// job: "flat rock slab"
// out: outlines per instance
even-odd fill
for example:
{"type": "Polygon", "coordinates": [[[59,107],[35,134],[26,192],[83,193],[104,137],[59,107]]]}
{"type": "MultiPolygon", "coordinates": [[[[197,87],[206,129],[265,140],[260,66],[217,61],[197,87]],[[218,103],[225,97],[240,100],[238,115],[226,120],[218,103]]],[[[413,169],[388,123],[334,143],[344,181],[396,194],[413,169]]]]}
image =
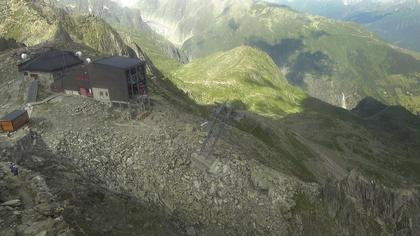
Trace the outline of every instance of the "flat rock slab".
{"type": "Polygon", "coordinates": [[[193,153],[191,157],[192,157],[192,164],[197,168],[202,170],[203,171],[207,171],[211,168],[215,161],[215,158],[211,157],[206,157],[202,155],[195,153],[193,153]]]}
{"type": "Polygon", "coordinates": [[[1,204],[1,206],[4,206],[17,207],[21,205],[21,201],[18,199],[14,199],[16,200],[10,200],[1,204]]]}

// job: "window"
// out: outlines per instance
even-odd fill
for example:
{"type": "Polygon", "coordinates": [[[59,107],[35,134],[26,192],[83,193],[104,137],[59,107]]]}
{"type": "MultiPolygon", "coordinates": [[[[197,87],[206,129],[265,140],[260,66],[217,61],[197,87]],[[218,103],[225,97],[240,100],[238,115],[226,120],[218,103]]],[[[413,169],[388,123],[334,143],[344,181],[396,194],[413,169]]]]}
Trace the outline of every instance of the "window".
{"type": "Polygon", "coordinates": [[[100,97],[103,97],[103,93],[104,92],[100,91],[100,97]]]}

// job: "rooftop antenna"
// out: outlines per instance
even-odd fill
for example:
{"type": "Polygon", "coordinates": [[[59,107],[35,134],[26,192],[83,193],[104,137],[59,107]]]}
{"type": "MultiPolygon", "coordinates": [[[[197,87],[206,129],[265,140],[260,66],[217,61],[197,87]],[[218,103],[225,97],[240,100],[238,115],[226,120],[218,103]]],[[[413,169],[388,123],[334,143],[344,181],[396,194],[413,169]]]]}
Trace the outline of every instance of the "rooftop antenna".
{"type": "Polygon", "coordinates": [[[77,51],[75,54],[75,56],[79,57],[80,58],[81,58],[83,54],[82,53],[81,51],[77,51]]]}
{"type": "Polygon", "coordinates": [[[27,60],[28,58],[28,54],[26,53],[22,53],[21,56],[22,61],[23,60],[27,60]]]}

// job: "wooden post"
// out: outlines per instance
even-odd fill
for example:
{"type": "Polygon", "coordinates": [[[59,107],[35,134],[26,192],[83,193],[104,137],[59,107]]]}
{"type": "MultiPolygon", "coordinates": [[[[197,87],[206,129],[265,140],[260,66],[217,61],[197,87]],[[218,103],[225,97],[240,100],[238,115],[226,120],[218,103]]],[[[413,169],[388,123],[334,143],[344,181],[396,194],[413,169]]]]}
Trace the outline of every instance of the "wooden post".
{"type": "Polygon", "coordinates": [[[137,91],[137,95],[140,95],[140,74],[138,68],[140,67],[136,67],[136,77],[137,91]]]}
{"type": "Polygon", "coordinates": [[[129,102],[128,105],[128,120],[131,120],[131,106],[129,102]]]}

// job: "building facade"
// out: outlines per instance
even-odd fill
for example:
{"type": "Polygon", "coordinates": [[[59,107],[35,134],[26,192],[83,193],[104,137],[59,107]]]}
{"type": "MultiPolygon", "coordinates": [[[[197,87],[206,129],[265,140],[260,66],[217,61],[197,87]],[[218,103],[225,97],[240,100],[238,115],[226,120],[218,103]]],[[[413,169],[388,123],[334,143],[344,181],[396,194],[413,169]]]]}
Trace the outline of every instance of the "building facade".
{"type": "Polygon", "coordinates": [[[11,133],[9,132],[14,132],[21,128],[28,123],[29,123],[29,116],[26,110],[16,110],[12,112],[1,118],[0,119],[0,131],[2,132],[11,133]]]}
{"type": "Polygon", "coordinates": [[[145,63],[137,59],[122,57],[111,57],[93,62],[89,67],[89,74],[92,84],[93,98],[106,102],[128,102],[137,96],[147,94],[146,79],[146,70],[145,63]]]}
{"type": "Polygon", "coordinates": [[[52,49],[19,65],[19,71],[23,73],[27,79],[34,80],[39,80],[45,87],[49,87],[56,92],[63,92],[67,94],[76,95],[87,96],[111,105],[114,103],[129,103],[141,96],[147,94],[146,73],[146,63],[138,59],[119,56],[113,56],[94,61],[90,63],[85,63],[72,52],[63,51],[52,49]]]}
{"type": "Polygon", "coordinates": [[[95,99],[111,105],[113,103],[127,103],[139,96],[147,94],[146,73],[146,63],[137,59],[119,56],[114,56],[95,61],[89,64],[84,64],[73,67],[67,71],[61,80],[55,81],[52,87],[58,91],[62,91],[68,94],[87,96],[93,97],[95,99]]]}
{"type": "Polygon", "coordinates": [[[68,51],[64,51],[53,49],[51,49],[38,55],[36,55],[32,58],[18,65],[19,72],[23,73],[25,79],[30,80],[38,80],[41,86],[50,86],[56,82],[61,80],[67,71],[71,70],[72,68],[83,64],[83,61],[76,56],[75,56],[73,52],[68,51]]]}

